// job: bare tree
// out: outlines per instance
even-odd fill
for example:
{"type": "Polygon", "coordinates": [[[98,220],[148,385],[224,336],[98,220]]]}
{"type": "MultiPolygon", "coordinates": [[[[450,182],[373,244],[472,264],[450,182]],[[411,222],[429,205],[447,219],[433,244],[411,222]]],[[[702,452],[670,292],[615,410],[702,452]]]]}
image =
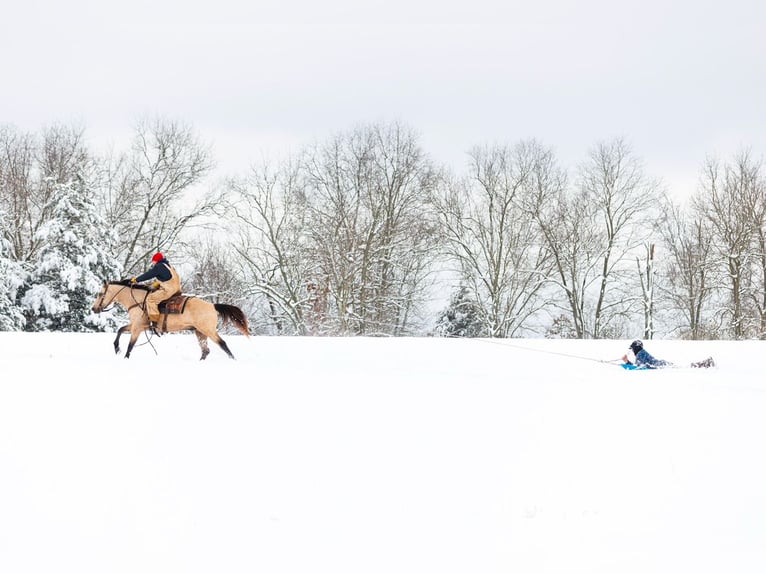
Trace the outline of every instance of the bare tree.
{"type": "Polygon", "coordinates": [[[217,303],[229,303],[236,302],[239,306],[243,299],[246,289],[232,250],[227,243],[221,241],[212,234],[207,234],[197,238],[189,244],[188,249],[195,254],[189,273],[185,276],[184,285],[185,290],[206,298],[217,303]]]}
{"type": "Polygon", "coordinates": [[[455,182],[435,201],[446,241],[446,249],[450,258],[457,263],[463,289],[468,288],[472,294],[487,336],[512,337],[547,303],[541,294],[551,268],[549,252],[542,239],[539,228],[528,214],[540,210],[539,200],[547,193],[537,193],[537,185],[548,185],[557,169],[551,153],[535,141],[509,146],[477,147],[471,153],[471,174],[462,180],[455,182]]]}
{"type": "Polygon", "coordinates": [[[753,274],[752,285],[749,295],[756,314],[757,336],[761,339],[766,339],[766,180],[763,173],[763,164],[758,162],[752,189],[753,199],[753,225],[754,233],[753,256],[753,274]]]}
{"type": "Polygon", "coordinates": [[[646,244],[643,261],[637,256],[636,261],[642,296],[641,300],[643,308],[644,330],[643,338],[647,339],[652,339],[655,333],[654,318],[655,294],[655,279],[654,264],[655,248],[655,244],[646,244]]]}
{"type": "MultiPolygon", "coordinates": [[[[600,239],[593,225],[596,215],[595,206],[581,199],[579,194],[570,197],[564,184],[540,190],[541,198],[540,207],[533,215],[542,232],[546,244],[554,261],[554,271],[550,278],[551,282],[563,292],[565,303],[561,310],[568,313],[571,318],[571,328],[576,339],[592,335],[588,330],[587,295],[596,277],[594,269],[599,251],[600,239]]],[[[561,322],[562,318],[558,317],[557,321],[561,322]]]]}
{"type": "Polygon", "coordinates": [[[747,311],[748,293],[752,293],[752,266],[760,261],[753,247],[753,243],[759,237],[760,213],[759,205],[764,191],[761,173],[761,163],[753,160],[748,152],[742,152],[735,159],[734,163],[721,165],[717,159],[708,158],[704,166],[699,190],[693,199],[694,208],[709,225],[713,235],[716,258],[722,271],[728,279],[728,291],[729,305],[720,312],[727,318],[732,338],[741,339],[760,332],[760,320],[756,326],[747,311]]]}
{"type": "Polygon", "coordinates": [[[83,173],[91,168],[92,161],[84,143],[83,130],[74,126],[54,125],[43,129],[40,135],[21,133],[9,126],[0,127],[0,204],[6,208],[6,225],[3,230],[3,235],[10,244],[10,252],[16,261],[32,261],[43,244],[35,234],[51,216],[51,211],[57,189],[82,177],[83,173]]]}
{"type": "Polygon", "coordinates": [[[19,134],[17,130],[9,126],[3,126],[0,130],[0,200],[6,212],[5,221],[2,231],[9,246],[9,257],[17,262],[30,258],[33,251],[32,237],[37,226],[38,217],[35,211],[32,196],[35,186],[33,173],[37,146],[33,134],[19,134]]]}
{"type": "Polygon", "coordinates": [[[632,274],[630,267],[631,253],[644,243],[651,231],[649,211],[656,201],[659,184],[646,175],[642,164],[621,138],[595,145],[587,159],[580,167],[575,189],[555,188],[544,204],[548,207],[537,214],[537,218],[555,260],[557,285],[564,291],[576,336],[597,338],[616,335],[632,313],[631,304],[638,299],[624,293],[632,274]]]}
{"type": "Polygon", "coordinates": [[[204,221],[206,216],[211,214],[219,199],[209,196],[194,198],[195,189],[213,167],[210,150],[200,140],[189,125],[162,119],[140,121],[137,125],[131,150],[128,154],[110,158],[105,167],[103,198],[105,210],[122,241],[121,261],[126,272],[134,273],[144,267],[151,251],[166,249],[174,243],[184,229],[204,221]]]}
{"type": "Polygon", "coordinates": [[[663,217],[660,222],[659,231],[667,257],[662,267],[660,287],[662,298],[673,317],[681,316],[683,321],[675,327],[685,337],[695,340],[714,336],[709,315],[716,284],[712,258],[713,243],[711,230],[707,221],[695,215],[694,211],[682,209],[667,197],[664,202],[663,217]]]}
{"type": "Polygon", "coordinates": [[[311,241],[319,267],[319,285],[328,285],[330,312],[337,321],[336,332],[359,335],[382,333],[396,335],[408,333],[417,319],[428,283],[436,236],[436,224],[428,208],[428,199],[439,178],[420,148],[415,133],[399,124],[366,126],[338,136],[328,143],[310,150],[306,164],[311,241]]]}
{"type": "Polygon", "coordinates": [[[268,165],[253,167],[248,178],[229,182],[233,200],[227,211],[235,215],[235,237],[233,245],[238,256],[243,276],[248,287],[247,293],[250,298],[260,300],[265,311],[263,328],[281,334],[298,334],[317,333],[320,327],[317,323],[319,316],[311,315],[317,308],[316,293],[312,292],[318,280],[315,270],[318,266],[309,248],[308,211],[300,161],[287,161],[273,172],[268,165]]]}
{"type": "Polygon", "coordinates": [[[273,331],[288,334],[402,334],[410,331],[418,318],[418,305],[423,301],[436,234],[429,214],[427,201],[436,176],[420,150],[415,134],[396,124],[385,126],[368,126],[337,136],[327,143],[314,146],[272,171],[266,164],[253,169],[249,177],[229,184],[234,200],[230,209],[238,223],[235,244],[252,296],[260,299],[273,331]]]}

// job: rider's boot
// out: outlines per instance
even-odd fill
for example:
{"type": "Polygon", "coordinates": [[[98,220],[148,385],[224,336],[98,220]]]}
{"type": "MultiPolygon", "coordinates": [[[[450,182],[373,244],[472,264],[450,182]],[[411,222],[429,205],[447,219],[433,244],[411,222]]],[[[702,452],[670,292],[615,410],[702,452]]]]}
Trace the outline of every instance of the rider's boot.
{"type": "Polygon", "coordinates": [[[150,327],[153,333],[158,336],[162,336],[159,330],[159,326],[160,316],[159,314],[155,315],[149,315],[150,323],[150,327]]]}

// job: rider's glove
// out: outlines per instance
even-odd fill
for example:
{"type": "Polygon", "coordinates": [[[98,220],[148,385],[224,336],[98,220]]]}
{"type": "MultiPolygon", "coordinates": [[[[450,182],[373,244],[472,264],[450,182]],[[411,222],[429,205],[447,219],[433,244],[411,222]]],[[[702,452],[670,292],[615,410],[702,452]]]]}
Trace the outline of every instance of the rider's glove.
{"type": "Polygon", "coordinates": [[[132,284],[135,284],[137,282],[136,277],[132,277],[130,280],[131,285],[132,284]]]}

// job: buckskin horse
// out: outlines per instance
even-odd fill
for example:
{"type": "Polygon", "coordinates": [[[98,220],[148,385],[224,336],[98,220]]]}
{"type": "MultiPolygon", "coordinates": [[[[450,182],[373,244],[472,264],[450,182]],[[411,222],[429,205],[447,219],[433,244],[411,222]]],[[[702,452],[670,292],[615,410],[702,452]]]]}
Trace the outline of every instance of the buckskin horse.
{"type": "MultiPolygon", "coordinates": [[[[214,304],[195,297],[189,297],[185,304],[182,312],[169,314],[163,313],[160,328],[168,332],[191,330],[195,332],[202,352],[201,361],[210,353],[206,339],[211,338],[230,358],[235,359],[226,343],[219,334],[217,328],[219,316],[223,319],[224,324],[231,323],[245,336],[249,336],[249,329],[247,319],[243,312],[236,306],[218,303],[214,304]]],[[[124,358],[129,358],[138,337],[142,332],[150,328],[150,322],[145,310],[145,301],[152,288],[141,284],[132,284],[127,280],[105,282],[92,307],[93,312],[100,313],[116,303],[122,306],[128,311],[129,323],[118,330],[114,343],[115,354],[120,353],[119,340],[123,332],[130,331],[130,340],[124,358]]]]}

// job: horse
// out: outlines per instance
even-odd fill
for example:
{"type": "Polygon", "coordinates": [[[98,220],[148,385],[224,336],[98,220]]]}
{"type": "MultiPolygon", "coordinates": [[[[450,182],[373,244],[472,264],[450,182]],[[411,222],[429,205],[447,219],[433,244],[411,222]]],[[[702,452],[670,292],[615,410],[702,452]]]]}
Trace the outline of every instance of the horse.
{"type": "MultiPolygon", "coordinates": [[[[188,330],[195,331],[202,353],[200,360],[204,360],[210,353],[206,339],[211,338],[231,359],[235,358],[217,331],[219,315],[223,320],[224,325],[231,322],[244,336],[249,336],[249,326],[245,314],[236,306],[218,303],[214,304],[191,296],[187,301],[181,313],[164,315],[162,329],[170,332],[188,330]]],[[[115,355],[120,353],[119,339],[125,331],[130,331],[130,341],[124,357],[128,359],[140,333],[150,328],[150,323],[146,310],[146,299],[152,288],[141,284],[131,284],[129,280],[105,282],[92,307],[93,313],[100,313],[116,303],[124,307],[128,311],[129,323],[118,330],[114,343],[115,355]]]]}

